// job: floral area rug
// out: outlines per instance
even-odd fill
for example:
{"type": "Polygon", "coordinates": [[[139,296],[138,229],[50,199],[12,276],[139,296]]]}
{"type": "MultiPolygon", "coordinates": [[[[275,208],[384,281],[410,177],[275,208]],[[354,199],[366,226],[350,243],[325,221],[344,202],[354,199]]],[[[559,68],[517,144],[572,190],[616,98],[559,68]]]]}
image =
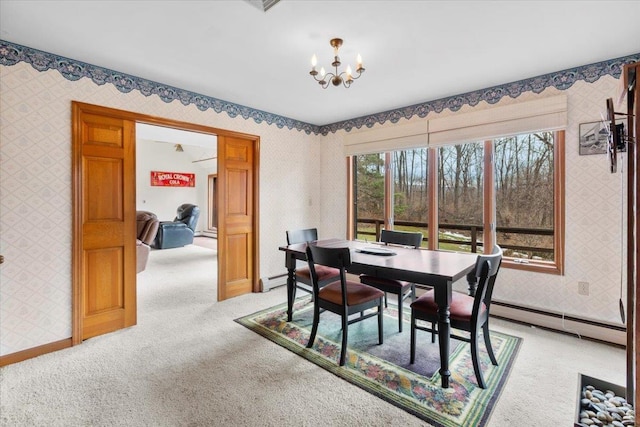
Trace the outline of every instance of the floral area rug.
{"type": "Polygon", "coordinates": [[[371,393],[436,426],[457,427],[485,426],[506,381],[520,346],[521,338],[492,331],[491,338],[498,366],[491,365],[481,337],[480,352],[481,365],[487,389],[477,388],[470,352],[470,344],[451,339],[450,362],[450,388],[444,390],[440,385],[438,340],[432,344],[430,333],[417,330],[416,364],[409,364],[410,346],[410,310],[405,310],[403,332],[398,332],[397,308],[390,304],[384,315],[384,344],[378,345],[377,322],[376,317],[349,325],[347,360],[345,366],[340,367],[338,363],[341,347],[341,329],[340,316],[327,311],[321,313],[317,336],[313,348],[305,348],[309,337],[313,318],[313,304],[308,296],[296,300],[292,323],[286,321],[286,303],[237,319],[240,324],[371,393]]]}

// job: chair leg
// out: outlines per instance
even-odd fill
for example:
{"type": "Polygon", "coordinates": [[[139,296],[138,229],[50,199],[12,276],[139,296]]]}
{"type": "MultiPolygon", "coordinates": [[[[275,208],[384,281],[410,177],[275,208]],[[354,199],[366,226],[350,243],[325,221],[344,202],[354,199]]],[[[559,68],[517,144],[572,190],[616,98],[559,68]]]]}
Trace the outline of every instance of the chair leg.
{"type": "Polygon", "coordinates": [[[416,321],[415,316],[413,311],[412,309],[411,317],[411,321],[410,330],[411,334],[410,339],[410,364],[413,364],[415,360],[416,335],[416,321]]]}
{"type": "Polygon", "coordinates": [[[400,333],[402,332],[403,314],[403,301],[404,297],[401,293],[398,296],[398,316],[399,328],[398,328],[400,333]]]}
{"type": "Polygon", "coordinates": [[[387,308],[388,308],[387,293],[386,291],[384,294],[384,307],[387,308]]]}
{"type": "Polygon", "coordinates": [[[436,327],[435,322],[432,322],[431,324],[431,328],[432,332],[431,337],[432,343],[435,343],[435,335],[436,327]]]}
{"type": "Polygon", "coordinates": [[[348,317],[346,313],[343,313],[342,318],[342,344],[339,365],[341,366],[345,366],[346,356],[347,343],[348,331],[348,317]]]}
{"type": "Polygon", "coordinates": [[[483,332],[485,345],[490,358],[493,365],[497,366],[498,364],[493,351],[490,338],[490,333],[488,325],[488,321],[482,326],[483,332]]]}
{"type": "Polygon", "coordinates": [[[477,330],[474,328],[472,328],[470,340],[471,346],[471,351],[472,361],[478,386],[483,389],[487,388],[486,387],[482,374],[480,367],[478,353],[478,341],[477,330]]]}
{"type": "Polygon", "coordinates": [[[380,303],[378,309],[378,328],[379,340],[379,344],[383,344],[383,307],[382,300],[381,298],[380,303]]]}
{"type": "Polygon", "coordinates": [[[315,339],[318,327],[319,319],[319,305],[316,303],[314,303],[314,315],[312,328],[310,336],[306,348],[310,348],[313,346],[315,339]]]}
{"type": "Polygon", "coordinates": [[[415,284],[412,283],[411,286],[411,296],[412,302],[415,301],[416,297],[416,289],[415,284]]]}

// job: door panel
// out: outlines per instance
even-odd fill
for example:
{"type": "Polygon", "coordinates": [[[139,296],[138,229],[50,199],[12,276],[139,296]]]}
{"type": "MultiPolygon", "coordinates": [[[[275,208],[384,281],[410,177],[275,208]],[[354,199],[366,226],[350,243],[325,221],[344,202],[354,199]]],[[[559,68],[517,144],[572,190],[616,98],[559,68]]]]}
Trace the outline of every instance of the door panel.
{"type": "Polygon", "coordinates": [[[122,198],[121,196],[123,188],[122,179],[124,175],[122,159],[98,158],[88,158],[84,157],[83,168],[84,196],[85,201],[84,208],[84,217],[87,224],[105,220],[118,221],[122,221],[124,216],[122,198]],[[100,192],[94,192],[95,188],[100,188],[100,192]],[[103,185],[106,183],[110,183],[110,185],[103,185]]]}
{"type": "MultiPolygon", "coordinates": [[[[237,221],[241,222],[246,221],[250,213],[248,209],[251,201],[247,199],[249,195],[247,191],[236,191],[238,192],[233,192],[228,195],[228,201],[227,212],[229,221],[237,221]]],[[[241,169],[231,169],[227,170],[228,186],[231,189],[248,189],[248,179],[249,171],[241,169]]]]}
{"type": "Polygon", "coordinates": [[[123,261],[123,251],[118,248],[114,248],[110,250],[100,250],[96,251],[90,250],[85,251],[86,263],[85,261],[86,274],[90,282],[96,285],[87,289],[85,301],[85,315],[91,316],[105,310],[115,309],[119,309],[123,308],[123,295],[121,291],[123,288],[122,279],[123,261]]]}
{"type": "Polygon", "coordinates": [[[74,221],[74,289],[77,294],[73,299],[79,306],[74,309],[81,340],[136,324],[136,257],[135,236],[136,232],[135,213],[135,158],[134,151],[135,129],[134,122],[116,117],[110,117],[107,109],[96,108],[106,114],[96,114],[91,107],[74,104],[74,176],[82,178],[74,181],[74,212],[77,217],[74,221]]]}
{"type": "Polygon", "coordinates": [[[218,205],[221,209],[218,219],[219,223],[218,237],[219,247],[219,272],[218,299],[222,300],[253,291],[255,282],[254,259],[256,245],[254,231],[254,166],[255,140],[232,137],[218,137],[218,205]]]}

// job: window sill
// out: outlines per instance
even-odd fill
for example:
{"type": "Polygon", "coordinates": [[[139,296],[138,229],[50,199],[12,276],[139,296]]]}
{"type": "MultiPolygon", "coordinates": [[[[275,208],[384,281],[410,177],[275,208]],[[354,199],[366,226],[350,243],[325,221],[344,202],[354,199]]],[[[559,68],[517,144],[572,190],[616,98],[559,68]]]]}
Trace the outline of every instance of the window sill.
{"type": "Polygon", "coordinates": [[[558,265],[550,263],[545,263],[537,261],[514,259],[516,258],[503,258],[502,263],[502,267],[517,270],[528,271],[540,273],[558,275],[562,275],[562,269],[558,265]]]}

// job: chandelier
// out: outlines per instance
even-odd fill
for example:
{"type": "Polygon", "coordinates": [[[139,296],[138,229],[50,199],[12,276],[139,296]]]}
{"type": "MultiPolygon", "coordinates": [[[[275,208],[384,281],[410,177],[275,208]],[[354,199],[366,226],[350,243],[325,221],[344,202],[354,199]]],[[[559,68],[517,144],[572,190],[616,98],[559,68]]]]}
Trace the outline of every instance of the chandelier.
{"type": "Polygon", "coordinates": [[[338,54],[339,48],[342,46],[343,40],[339,38],[330,39],[330,44],[334,49],[334,60],[330,65],[335,68],[335,72],[326,73],[324,67],[321,67],[320,72],[316,71],[317,59],[315,54],[313,55],[311,60],[312,68],[309,74],[325,89],[328,87],[330,82],[335,86],[342,84],[347,88],[349,88],[354,79],[358,79],[365,70],[362,64],[362,58],[358,53],[357,58],[357,66],[356,70],[357,76],[353,76],[350,65],[348,65],[345,71],[339,72],[338,68],[341,64],[338,54]]]}

